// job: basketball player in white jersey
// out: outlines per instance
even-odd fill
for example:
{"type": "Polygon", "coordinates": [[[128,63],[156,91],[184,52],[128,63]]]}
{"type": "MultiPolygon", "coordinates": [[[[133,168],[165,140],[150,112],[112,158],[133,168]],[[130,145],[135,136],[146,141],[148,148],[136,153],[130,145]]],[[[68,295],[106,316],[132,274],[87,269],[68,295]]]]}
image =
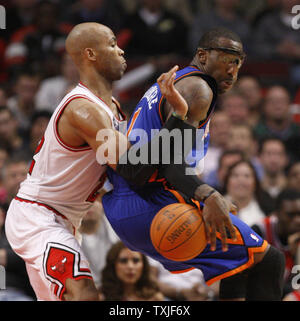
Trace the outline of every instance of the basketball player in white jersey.
{"type": "MultiPolygon", "coordinates": [[[[99,129],[109,129],[116,136],[120,136],[120,142],[127,147],[127,139],[116,130],[124,118],[117,103],[112,96],[112,87],[113,81],[120,79],[126,68],[123,50],[118,47],[113,32],[106,26],[95,23],[85,23],[75,26],[66,39],[66,49],[78,68],[81,82],[69,93],[65,96],[54,112],[47,128],[34,156],[27,178],[21,185],[19,192],[10,205],[6,220],[6,235],[12,247],[25,261],[30,281],[38,300],[98,300],[98,293],[91,276],[88,262],[75,235],[82,218],[91,206],[104,182],[106,167],[98,163],[96,157],[97,148],[104,142],[95,140],[99,129]]],[[[188,107],[184,105],[182,110],[176,110],[178,116],[185,117],[188,107]]],[[[117,164],[107,164],[114,168],[117,164]]],[[[118,155],[118,146],[116,146],[116,155],[118,155]]],[[[110,142],[114,145],[117,139],[110,142]]]]}

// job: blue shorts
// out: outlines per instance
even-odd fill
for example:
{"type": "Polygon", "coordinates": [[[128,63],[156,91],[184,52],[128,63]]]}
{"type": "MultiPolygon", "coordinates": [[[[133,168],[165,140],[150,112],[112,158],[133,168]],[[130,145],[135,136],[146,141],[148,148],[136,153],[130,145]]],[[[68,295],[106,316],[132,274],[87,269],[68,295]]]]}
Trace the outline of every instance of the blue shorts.
{"type": "Polygon", "coordinates": [[[180,273],[188,271],[194,268],[200,269],[203,273],[205,281],[209,285],[216,281],[235,274],[247,268],[254,263],[254,252],[263,252],[269,244],[256,233],[247,225],[234,215],[230,214],[232,222],[236,229],[237,236],[237,240],[228,239],[228,251],[223,252],[220,238],[217,238],[217,246],[215,251],[211,251],[209,243],[206,247],[198,256],[190,260],[181,262],[169,260],[158,253],[152,244],[150,236],[150,227],[152,220],[157,212],[167,205],[178,202],[185,202],[182,196],[176,191],[163,188],[158,188],[141,195],[132,190],[120,191],[112,191],[104,195],[102,200],[105,213],[111,225],[122,241],[131,250],[138,251],[160,262],[168,270],[173,273],[180,273]]]}

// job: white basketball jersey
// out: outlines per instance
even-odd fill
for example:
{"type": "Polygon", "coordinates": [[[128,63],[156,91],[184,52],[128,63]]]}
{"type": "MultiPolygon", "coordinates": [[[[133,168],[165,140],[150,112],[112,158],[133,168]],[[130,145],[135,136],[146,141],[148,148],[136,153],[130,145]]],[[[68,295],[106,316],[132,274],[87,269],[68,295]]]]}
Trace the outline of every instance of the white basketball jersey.
{"type": "Polygon", "coordinates": [[[58,121],[64,110],[73,99],[82,98],[90,100],[106,111],[110,118],[112,123],[112,127],[117,128],[120,124],[120,120],[116,119],[108,106],[100,98],[95,95],[86,87],[80,82],[72,91],[65,96],[54,112],[50,120],[47,128],[33,158],[27,178],[22,182],[17,196],[21,198],[36,202],[40,202],[53,208],[68,219],[72,223],[75,228],[79,227],[82,218],[90,207],[97,196],[97,192],[102,186],[106,177],[105,172],[107,166],[100,165],[96,160],[96,153],[87,145],[80,147],[72,147],[63,142],[58,133],[58,121]]]}

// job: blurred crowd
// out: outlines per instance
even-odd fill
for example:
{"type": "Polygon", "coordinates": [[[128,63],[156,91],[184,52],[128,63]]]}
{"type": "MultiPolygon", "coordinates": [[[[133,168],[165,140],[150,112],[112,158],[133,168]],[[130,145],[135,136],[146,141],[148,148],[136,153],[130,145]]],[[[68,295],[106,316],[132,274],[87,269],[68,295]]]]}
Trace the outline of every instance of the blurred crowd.
{"type": "MultiPolygon", "coordinates": [[[[0,264],[6,268],[6,291],[0,291],[0,300],[35,300],[23,261],[13,253],[6,239],[4,228],[5,214],[11,200],[16,194],[20,184],[26,177],[32,157],[54,110],[64,95],[78,83],[78,76],[75,66],[64,50],[64,41],[72,26],[80,22],[94,21],[108,25],[116,34],[119,46],[124,50],[128,65],[128,70],[122,79],[115,84],[114,93],[128,117],[143,94],[160,73],[177,64],[181,67],[189,64],[202,34],[213,27],[224,26],[236,32],[242,39],[247,58],[241,70],[238,82],[230,92],[220,97],[216,110],[210,124],[210,147],[204,162],[204,171],[201,175],[202,179],[228,197],[237,205],[239,217],[267,239],[272,244],[284,252],[286,261],[284,300],[300,300],[300,293],[293,285],[293,266],[300,264],[300,31],[293,28],[291,10],[298,0],[76,0],[10,0],[0,2],[6,8],[6,30],[0,30],[0,264]]],[[[82,224],[83,248],[90,261],[92,271],[101,300],[218,300],[218,283],[208,288],[205,284],[201,271],[195,270],[179,275],[170,274],[159,264],[139,253],[130,251],[120,242],[104,216],[100,198],[86,216],[82,224]]]]}

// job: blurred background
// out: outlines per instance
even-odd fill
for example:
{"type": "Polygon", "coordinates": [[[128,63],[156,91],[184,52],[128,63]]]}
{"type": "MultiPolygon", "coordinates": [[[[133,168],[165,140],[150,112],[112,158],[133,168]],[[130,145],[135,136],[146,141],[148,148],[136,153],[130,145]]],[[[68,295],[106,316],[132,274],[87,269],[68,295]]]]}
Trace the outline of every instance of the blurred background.
{"type": "MultiPolygon", "coordinates": [[[[16,194],[20,183],[26,177],[31,158],[54,110],[64,95],[78,83],[78,74],[71,59],[65,54],[64,43],[67,34],[75,24],[91,21],[102,23],[110,27],[117,36],[118,44],[125,52],[128,68],[122,80],[115,83],[114,94],[128,118],[144,93],[160,74],[176,64],[183,67],[189,64],[195,53],[199,39],[205,31],[214,27],[223,26],[235,31],[241,37],[247,57],[241,70],[238,82],[230,92],[220,97],[216,111],[210,123],[211,144],[205,162],[205,170],[201,177],[237,204],[240,217],[284,252],[287,258],[285,298],[293,300],[300,299],[300,294],[291,286],[292,268],[300,259],[299,251],[300,231],[300,208],[289,215],[289,204],[300,198],[300,29],[294,29],[292,9],[300,0],[101,0],[47,0],[7,0],[0,3],[6,10],[6,29],[0,30],[0,203],[2,215],[0,222],[0,262],[12,275],[6,279],[15,297],[33,298],[29,285],[24,283],[24,265],[16,259],[13,265],[7,258],[13,255],[6,240],[3,227],[6,211],[11,200],[16,194]]],[[[201,276],[193,275],[184,279],[172,279],[154,262],[150,262],[161,291],[167,299],[213,300],[219,295],[217,289],[206,289],[201,276]]],[[[92,262],[94,275],[101,289],[100,274],[105,263],[105,253],[117,239],[105,226],[103,215],[97,215],[93,218],[90,213],[85,222],[89,228],[83,231],[85,252],[92,262]],[[99,242],[104,243],[102,256],[96,260],[99,242]]]]}

